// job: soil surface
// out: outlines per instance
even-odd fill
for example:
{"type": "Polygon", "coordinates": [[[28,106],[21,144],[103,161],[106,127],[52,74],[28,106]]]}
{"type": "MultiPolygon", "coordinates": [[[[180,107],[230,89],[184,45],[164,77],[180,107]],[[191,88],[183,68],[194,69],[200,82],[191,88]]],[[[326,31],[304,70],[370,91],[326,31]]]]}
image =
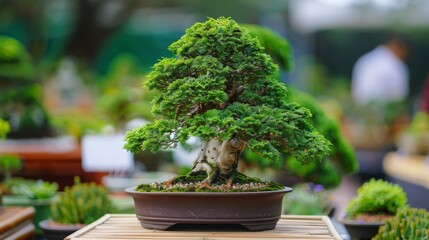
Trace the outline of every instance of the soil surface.
{"type": "Polygon", "coordinates": [[[380,214],[376,215],[366,214],[360,214],[352,218],[347,218],[349,219],[368,223],[375,222],[384,222],[387,220],[388,220],[395,216],[394,215],[390,215],[380,214]]]}
{"type": "Polygon", "coordinates": [[[278,183],[267,181],[263,181],[257,178],[247,176],[243,174],[239,173],[235,181],[230,186],[226,182],[227,179],[222,179],[211,184],[204,181],[207,176],[204,171],[194,176],[185,175],[179,176],[164,182],[147,184],[142,184],[137,187],[135,191],[148,192],[246,192],[269,191],[284,189],[284,186],[278,183]]]}

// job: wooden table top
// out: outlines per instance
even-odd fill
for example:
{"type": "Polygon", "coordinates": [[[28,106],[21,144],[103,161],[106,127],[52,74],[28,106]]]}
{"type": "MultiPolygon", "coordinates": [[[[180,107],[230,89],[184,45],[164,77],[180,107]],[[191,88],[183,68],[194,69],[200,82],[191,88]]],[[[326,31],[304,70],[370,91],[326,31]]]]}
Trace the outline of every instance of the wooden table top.
{"type": "Polygon", "coordinates": [[[383,164],[383,168],[387,175],[393,176],[400,179],[429,189],[429,180],[428,176],[429,168],[429,164],[425,162],[426,156],[419,156],[417,155],[413,156],[401,155],[395,152],[391,152],[384,157],[383,164]]]}
{"type": "Polygon", "coordinates": [[[208,231],[202,229],[196,230],[188,230],[164,231],[142,228],[134,214],[107,214],[91,224],[79,230],[66,238],[66,240],[97,240],[101,239],[110,240],[147,239],[183,239],[198,240],[257,239],[314,239],[335,240],[342,239],[327,216],[309,216],[283,215],[278,223],[276,228],[272,230],[255,232],[238,230],[208,231]]]}
{"type": "Polygon", "coordinates": [[[34,208],[30,207],[3,207],[0,213],[0,239],[28,239],[35,236],[35,230],[34,226],[32,222],[34,214],[34,208]]]}

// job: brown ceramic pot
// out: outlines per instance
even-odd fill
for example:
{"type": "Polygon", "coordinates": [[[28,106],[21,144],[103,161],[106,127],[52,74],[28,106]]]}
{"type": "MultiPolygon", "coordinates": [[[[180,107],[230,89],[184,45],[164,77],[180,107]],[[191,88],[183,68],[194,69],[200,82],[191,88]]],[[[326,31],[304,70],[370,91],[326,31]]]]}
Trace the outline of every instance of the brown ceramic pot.
{"type": "Polygon", "coordinates": [[[274,229],[281,216],[282,200],[285,193],[293,191],[291,188],[286,187],[282,190],[272,191],[250,192],[231,192],[227,193],[211,192],[140,192],[134,191],[135,187],[131,187],[124,190],[133,197],[136,210],[136,215],[141,224],[144,228],[165,230],[176,224],[190,224],[196,228],[200,225],[222,226],[229,225],[241,225],[252,231],[256,231],[274,229]]]}
{"type": "Polygon", "coordinates": [[[344,219],[340,219],[339,222],[342,223],[353,240],[371,240],[378,233],[379,227],[384,225],[384,222],[365,222],[358,220],[344,219]]]}
{"type": "Polygon", "coordinates": [[[54,222],[50,220],[44,220],[39,223],[40,228],[43,230],[44,236],[46,240],[62,240],[76,231],[85,226],[86,225],[80,224],[69,224],[71,225],[65,224],[61,224],[54,222]]]}

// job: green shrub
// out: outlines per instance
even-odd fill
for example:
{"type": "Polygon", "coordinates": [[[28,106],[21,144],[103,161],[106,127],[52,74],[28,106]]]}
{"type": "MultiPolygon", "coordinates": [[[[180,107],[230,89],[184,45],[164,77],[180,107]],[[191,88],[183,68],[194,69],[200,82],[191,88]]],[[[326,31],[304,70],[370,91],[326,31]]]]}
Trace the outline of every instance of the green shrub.
{"type": "Polygon", "coordinates": [[[360,214],[383,215],[395,215],[398,209],[399,208],[404,206],[407,202],[407,198],[406,194],[402,188],[398,185],[394,184],[381,180],[370,179],[370,181],[365,183],[358,189],[356,197],[352,199],[348,206],[346,210],[348,217],[352,217],[356,216],[360,214]]]}
{"type": "Polygon", "coordinates": [[[407,208],[400,208],[395,217],[389,220],[387,220],[384,226],[380,227],[378,234],[372,239],[375,240],[429,240],[429,213],[425,209],[407,208]]]}
{"type": "Polygon", "coordinates": [[[88,224],[94,221],[110,211],[112,207],[111,201],[108,195],[108,191],[103,187],[99,186],[94,183],[80,183],[80,179],[76,177],[74,186],[66,187],[64,192],[59,196],[58,200],[53,203],[51,207],[51,217],[53,221],[65,224],[88,224]]]}
{"type": "Polygon", "coordinates": [[[16,156],[12,155],[3,155],[1,156],[0,157],[0,170],[3,174],[4,176],[4,180],[7,181],[11,179],[12,177],[12,172],[18,170],[20,170],[22,167],[22,163],[20,158],[16,156]]]}
{"type": "Polygon", "coordinates": [[[0,117],[0,139],[5,138],[7,133],[10,131],[10,126],[8,122],[3,120],[0,117]]]}
{"type": "Polygon", "coordinates": [[[0,36],[0,79],[11,79],[16,80],[31,79],[34,75],[34,68],[31,62],[30,56],[28,54],[25,48],[20,42],[13,38],[6,36],[0,36]]]}

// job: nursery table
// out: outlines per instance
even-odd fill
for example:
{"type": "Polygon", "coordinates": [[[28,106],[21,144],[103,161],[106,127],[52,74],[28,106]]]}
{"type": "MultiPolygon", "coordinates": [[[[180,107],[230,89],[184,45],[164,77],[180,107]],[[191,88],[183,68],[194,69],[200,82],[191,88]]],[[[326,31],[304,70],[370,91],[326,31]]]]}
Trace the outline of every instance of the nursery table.
{"type": "Polygon", "coordinates": [[[429,169],[429,160],[426,156],[412,155],[402,155],[395,152],[391,152],[385,156],[383,163],[383,168],[389,180],[402,186],[408,197],[408,204],[413,207],[424,208],[429,209],[429,202],[427,199],[429,195],[429,179],[428,175],[429,169]]]}
{"type": "Polygon", "coordinates": [[[0,239],[11,240],[24,239],[28,239],[35,236],[35,228],[32,221],[34,214],[34,209],[31,207],[5,207],[0,210],[0,239]]]}
{"type": "Polygon", "coordinates": [[[225,240],[229,239],[233,240],[242,239],[312,239],[337,240],[342,239],[327,216],[311,216],[283,215],[278,223],[276,228],[272,230],[256,232],[233,230],[226,230],[220,231],[199,229],[197,230],[178,230],[164,231],[142,228],[134,214],[106,214],[98,220],[68,236],[65,240],[93,240],[102,239],[107,240],[146,239],[176,239],[211,240],[225,240]]]}
{"type": "Polygon", "coordinates": [[[92,181],[101,184],[101,177],[107,174],[106,173],[100,172],[85,172],[82,167],[81,156],[81,146],[78,144],[73,144],[61,138],[57,139],[53,138],[54,139],[26,140],[0,140],[0,154],[7,154],[18,155],[23,161],[23,169],[15,175],[30,179],[40,179],[48,181],[53,181],[58,183],[61,191],[66,186],[73,185],[75,176],[80,176],[83,182],[88,182],[92,181]],[[66,146],[61,146],[64,141],[66,146]]]}

